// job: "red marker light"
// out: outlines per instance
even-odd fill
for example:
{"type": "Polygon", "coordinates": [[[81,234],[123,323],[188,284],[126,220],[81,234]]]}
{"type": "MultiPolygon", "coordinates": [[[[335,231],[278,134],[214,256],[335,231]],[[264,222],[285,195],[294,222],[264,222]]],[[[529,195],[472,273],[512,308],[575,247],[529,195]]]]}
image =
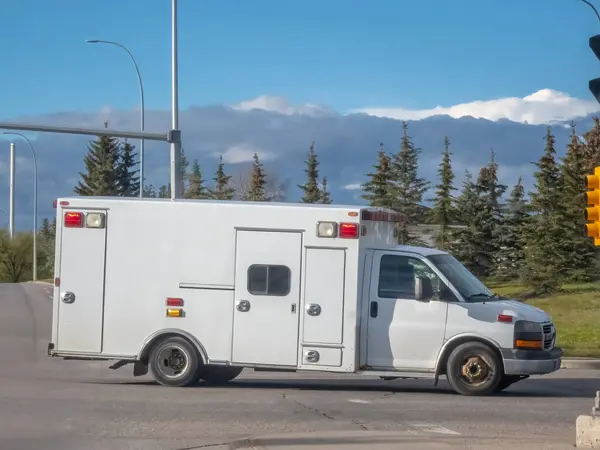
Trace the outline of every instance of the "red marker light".
{"type": "Polygon", "coordinates": [[[339,238],[359,238],[359,225],[356,223],[339,223],[339,238]]]}
{"type": "Polygon", "coordinates": [[[498,322],[507,323],[512,323],[513,321],[513,316],[510,315],[500,314],[497,316],[497,320],[498,322]]]}
{"type": "Polygon", "coordinates": [[[182,307],[183,305],[183,299],[181,298],[167,298],[166,303],[167,306],[176,307],[182,307]]]}

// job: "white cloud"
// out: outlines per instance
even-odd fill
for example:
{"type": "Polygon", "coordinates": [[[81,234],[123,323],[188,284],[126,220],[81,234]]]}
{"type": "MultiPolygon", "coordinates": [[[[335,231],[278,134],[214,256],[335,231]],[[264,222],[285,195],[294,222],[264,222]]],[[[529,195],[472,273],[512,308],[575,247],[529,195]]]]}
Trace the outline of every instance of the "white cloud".
{"type": "MultiPolygon", "coordinates": [[[[252,161],[254,153],[257,153],[262,163],[263,162],[275,159],[279,156],[271,152],[266,152],[256,148],[251,145],[245,143],[231,146],[222,154],[224,163],[231,164],[238,164],[252,161]]],[[[219,157],[220,153],[213,153],[213,156],[219,157]]]]}
{"type": "Polygon", "coordinates": [[[438,106],[432,109],[414,110],[399,108],[386,108],[370,107],[353,110],[354,113],[365,113],[373,116],[384,117],[401,120],[417,120],[436,115],[448,115],[454,118],[469,116],[496,121],[500,119],[506,119],[517,122],[533,124],[548,124],[559,121],[568,121],[592,113],[600,111],[600,105],[594,101],[575,98],[565,93],[550,89],[543,89],[523,98],[513,97],[503,98],[492,100],[482,100],[459,104],[447,107],[438,106]]]}
{"type": "Polygon", "coordinates": [[[348,184],[344,186],[344,189],[347,190],[358,190],[362,189],[362,187],[360,183],[351,183],[353,184],[348,184]]]}
{"type": "Polygon", "coordinates": [[[278,113],[284,115],[293,115],[295,114],[319,117],[338,114],[335,111],[328,107],[310,103],[294,106],[285,97],[263,95],[250,100],[243,101],[231,107],[234,109],[240,111],[260,110],[278,113]]]}

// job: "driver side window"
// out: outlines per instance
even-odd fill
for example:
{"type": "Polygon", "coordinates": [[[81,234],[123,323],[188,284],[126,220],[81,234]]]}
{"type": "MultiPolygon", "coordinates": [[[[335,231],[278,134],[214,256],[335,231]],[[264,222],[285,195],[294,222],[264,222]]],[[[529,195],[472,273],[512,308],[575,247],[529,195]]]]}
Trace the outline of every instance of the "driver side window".
{"type": "Polygon", "coordinates": [[[434,298],[449,301],[455,301],[452,293],[426,263],[417,258],[401,255],[388,254],[381,257],[379,273],[378,292],[378,298],[403,299],[415,299],[415,282],[416,278],[428,278],[431,282],[434,298]]]}

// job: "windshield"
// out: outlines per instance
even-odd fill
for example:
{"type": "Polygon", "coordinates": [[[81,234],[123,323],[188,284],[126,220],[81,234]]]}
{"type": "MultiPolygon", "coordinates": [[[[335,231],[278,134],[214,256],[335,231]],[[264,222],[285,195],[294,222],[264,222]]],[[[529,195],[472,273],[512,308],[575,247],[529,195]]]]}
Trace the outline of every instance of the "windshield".
{"type": "Polygon", "coordinates": [[[449,280],[450,284],[452,284],[465,300],[470,302],[487,301],[498,298],[484,284],[456,259],[451,254],[440,254],[438,255],[431,255],[426,258],[449,280]]]}

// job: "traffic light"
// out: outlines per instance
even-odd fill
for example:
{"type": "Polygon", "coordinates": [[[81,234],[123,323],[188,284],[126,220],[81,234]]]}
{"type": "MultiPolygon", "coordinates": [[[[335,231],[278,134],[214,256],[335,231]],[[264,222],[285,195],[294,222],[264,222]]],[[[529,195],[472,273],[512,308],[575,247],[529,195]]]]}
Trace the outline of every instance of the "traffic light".
{"type": "Polygon", "coordinates": [[[588,206],[585,211],[585,220],[592,223],[586,223],[586,235],[593,238],[595,246],[600,246],[600,166],[597,166],[593,175],[586,175],[586,186],[588,190],[585,194],[586,196],[586,202],[588,206]]]}
{"type": "MultiPolygon", "coordinates": [[[[591,49],[597,58],[600,59],[600,34],[590,37],[589,41],[589,45],[591,49]]],[[[600,102],[600,78],[596,78],[589,81],[589,89],[597,101],[600,102]]]]}

